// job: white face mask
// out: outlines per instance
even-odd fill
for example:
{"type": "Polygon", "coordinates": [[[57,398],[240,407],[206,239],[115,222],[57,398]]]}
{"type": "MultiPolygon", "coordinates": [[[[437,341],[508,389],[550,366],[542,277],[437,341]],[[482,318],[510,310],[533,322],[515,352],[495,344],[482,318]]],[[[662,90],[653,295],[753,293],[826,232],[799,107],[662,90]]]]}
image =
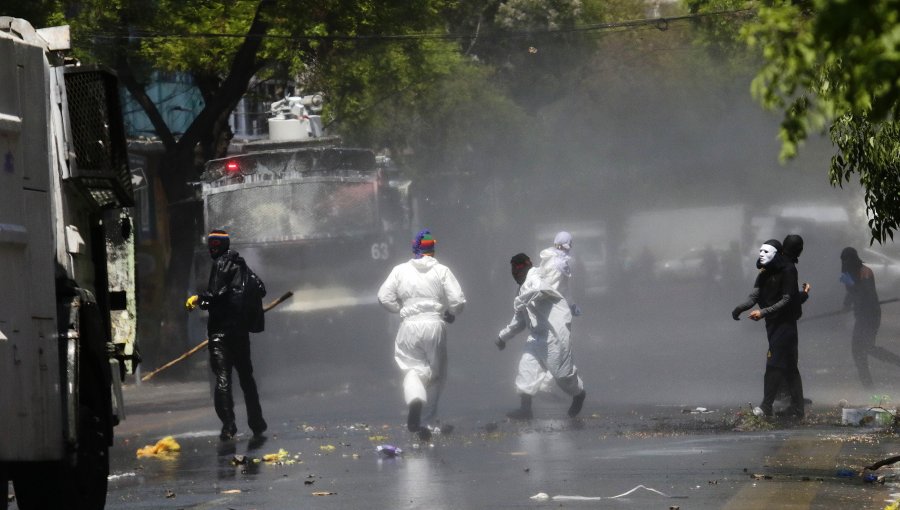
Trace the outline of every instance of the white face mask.
{"type": "Polygon", "coordinates": [[[777,251],[773,246],[767,244],[763,244],[760,248],[759,253],[759,261],[761,265],[765,266],[772,261],[777,251]]]}

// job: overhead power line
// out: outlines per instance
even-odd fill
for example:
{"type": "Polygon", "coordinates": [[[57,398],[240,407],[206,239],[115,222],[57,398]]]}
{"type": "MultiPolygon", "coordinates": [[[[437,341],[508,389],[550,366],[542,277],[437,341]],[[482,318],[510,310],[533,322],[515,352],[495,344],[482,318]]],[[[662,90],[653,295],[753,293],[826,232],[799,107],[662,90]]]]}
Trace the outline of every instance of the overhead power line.
{"type": "Polygon", "coordinates": [[[89,36],[98,39],[120,40],[125,39],[220,39],[256,37],[270,39],[330,41],[380,41],[403,40],[467,40],[476,37],[483,39],[507,39],[571,33],[579,33],[643,27],[654,27],[665,31],[670,23],[712,17],[732,17],[751,16],[756,12],[751,9],[740,9],[669,17],[639,19],[605,23],[589,24],[565,28],[506,31],[499,31],[490,33],[470,34],[421,33],[415,34],[381,34],[359,35],[335,34],[330,35],[278,34],[242,34],[201,32],[184,34],[160,32],[140,31],[124,34],[94,33],[89,36]]]}

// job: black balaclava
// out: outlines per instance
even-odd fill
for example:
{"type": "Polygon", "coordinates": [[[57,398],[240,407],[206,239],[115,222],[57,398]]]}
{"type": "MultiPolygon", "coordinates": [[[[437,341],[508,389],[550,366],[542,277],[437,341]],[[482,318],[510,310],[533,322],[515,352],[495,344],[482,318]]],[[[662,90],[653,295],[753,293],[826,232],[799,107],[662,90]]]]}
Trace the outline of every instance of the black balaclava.
{"type": "Polygon", "coordinates": [[[782,253],[794,263],[798,263],[801,254],[804,246],[804,241],[800,235],[792,234],[786,236],[782,244],[783,245],[783,249],[782,253]]]}
{"type": "Polygon", "coordinates": [[[226,231],[217,229],[210,232],[207,237],[207,245],[211,258],[216,259],[228,251],[230,244],[229,234],[226,231]]]}
{"type": "Polygon", "coordinates": [[[840,256],[841,260],[841,273],[850,273],[855,278],[863,262],[859,257],[856,249],[849,247],[845,247],[842,251],[840,256]]]}
{"type": "Polygon", "coordinates": [[[529,257],[523,253],[518,253],[511,258],[510,262],[512,275],[516,282],[521,286],[524,282],[528,272],[533,266],[529,257]]]}
{"type": "Polygon", "coordinates": [[[779,260],[778,255],[782,252],[783,248],[781,243],[775,239],[770,239],[761,244],[768,245],[774,248],[777,251],[771,261],[764,266],[760,261],[758,257],[756,264],[757,268],[770,267],[768,266],[777,267],[777,266],[779,260]]]}

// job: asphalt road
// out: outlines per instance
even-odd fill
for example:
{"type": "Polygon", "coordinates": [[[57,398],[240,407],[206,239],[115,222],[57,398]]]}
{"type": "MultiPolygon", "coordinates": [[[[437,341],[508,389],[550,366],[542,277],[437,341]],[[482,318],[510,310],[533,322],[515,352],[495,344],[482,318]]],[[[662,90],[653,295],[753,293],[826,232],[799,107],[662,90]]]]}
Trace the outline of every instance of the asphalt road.
{"type": "MultiPolygon", "coordinates": [[[[356,509],[619,508],[661,509],[884,508],[900,496],[891,467],[876,472],[889,478],[885,484],[864,482],[862,467],[898,453],[897,435],[887,430],[842,426],[839,400],[853,407],[867,407],[878,401],[896,406],[890,395],[900,382],[896,368],[873,359],[874,392],[861,389],[849,353],[849,319],[841,316],[801,324],[801,367],[806,395],[814,401],[804,422],[761,424],[743,417],[761,392],[766,340],[762,324],[731,320],[729,310],[743,295],[730,289],[646,287],[646,291],[607,302],[587,303],[575,324],[576,360],[589,393],[582,416],[575,421],[564,417],[569,400],[558,392],[540,395],[535,402],[536,419],[527,423],[509,422],[503,414],[517,403],[512,384],[520,346],[514,342],[501,354],[491,342],[508,317],[472,306],[450,329],[450,377],[441,404],[441,418],[455,429],[423,445],[406,431],[399,372],[390,367],[390,338],[380,339],[385,358],[375,362],[348,344],[327,346],[328,357],[305,361],[303,343],[342,340],[330,337],[288,338],[298,349],[288,357],[276,339],[262,335],[254,340],[254,359],[269,430],[266,442],[252,445],[247,435],[239,389],[236,393],[240,432],[235,441],[221,442],[206,375],[206,353],[185,362],[197,366],[187,383],[161,376],[149,383],[125,385],[128,418],[116,428],[107,509],[262,509],[323,508],[356,509]],[[138,458],[136,450],[172,435],[182,449],[175,455],[138,458]],[[404,451],[395,458],[375,451],[380,445],[394,445],[404,451]],[[687,303],[684,295],[705,296],[687,303]],[[531,499],[542,492],[549,500],[531,499]]],[[[878,343],[896,351],[892,340],[900,335],[900,315],[887,306],[878,343]]],[[[835,305],[823,299],[807,309],[808,314],[829,310],[835,305]]],[[[344,337],[352,342],[372,341],[373,334],[344,337]]]]}
{"type": "MultiPolygon", "coordinates": [[[[126,388],[132,405],[129,418],[117,428],[107,509],[215,508],[254,509],[311,508],[379,509],[572,508],[710,509],[819,508],[882,508],[897,497],[895,485],[864,482],[862,467],[892,454],[894,436],[878,429],[840,426],[838,409],[815,408],[801,424],[776,423],[769,427],[741,417],[742,408],[709,408],[704,414],[674,405],[602,406],[589,398],[584,417],[574,420],[563,418],[568,403],[557,395],[544,395],[535,402],[536,419],[527,423],[507,421],[499,410],[473,408],[471,413],[452,413],[453,431],[424,444],[404,430],[402,408],[379,401],[380,391],[342,388],[311,392],[278,392],[263,402],[271,426],[266,442],[254,445],[243,430],[235,441],[221,442],[207,387],[204,383],[168,383],[126,388]],[[138,458],[135,451],[167,435],[173,435],[182,448],[176,455],[138,458]],[[375,449],[382,444],[402,448],[402,454],[389,458],[375,449]],[[262,458],[281,451],[282,457],[269,463],[262,458]],[[543,492],[550,500],[532,499],[543,492]]],[[[893,474],[888,467],[877,474],[893,474]]]]}
{"type": "MultiPolygon", "coordinates": [[[[441,405],[441,417],[455,429],[424,445],[406,431],[399,372],[389,370],[390,338],[383,347],[386,360],[356,359],[354,345],[332,346],[333,364],[321,359],[309,363],[291,356],[282,365],[256,365],[270,430],[265,444],[250,444],[244,424],[236,442],[220,443],[207,382],[160,382],[125,388],[131,416],[117,428],[108,509],[211,508],[259,509],[306,508],[376,509],[613,508],[667,509],[882,508],[898,497],[894,483],[865,483],[862,467],[897,453],[895,434],[874,429],[841,426],[840,400],[854,407],[867,407],[877,398],[887,401],[900,380],[891,366],[872,360],[877,394],[860,388],[849,354],[849,322],[846,316],[801,323],[801,367],[806,393],[814,402],[806,420],[798,424],[763,425],[741,418],[761,393],[765,348],[764,326],[747,320],[734,322],[728,313],[743,292],[698,286],[647,286],[613,300],[584,304],[585,314],[575,322],[576,360],[589,394],[580,420],[564,419],[569,400],[557,392],[538,396],[534,422],[507,422],[503,413],[517,403],[512,385],[519,346],[513,342],[502,354],[493,349],[492,339],[508,318],[476,307],[469,308],[450,329],[450,376],[441,405]],[[183,449],[171,458],[136,458],[136,449],[173,434],[183,449]],[[397,445],[404,453],[391,459],[375,451],[378,445],[397,445]],[[253,461],[283,450],[286,456],[273,462],[253,461]],[[712,412],[691,414],[699,406],[712,412]],[[544,492],[550,500],[531,499],[544,492]],[[683,296],[704,296],[686,302],[683,296]],[[566,496],[596,499],[559,499],[566,496]]],[[[900,319],[887,308],[879,342],[889,347],[900,331],[900,319]]],[[[818,295],[806,313],[830,310],[835,304],[818,295]]],[[[253,347],[277,355],[277,341],[261,337],[253,347]]],[[[193,361],[204,371],[205,355],[193,361]]],[[[355,342],[372,340],[365,335],[351,338],[355,342]]],[[[894,475],[888,467],[877,473],[894,475]]]]}

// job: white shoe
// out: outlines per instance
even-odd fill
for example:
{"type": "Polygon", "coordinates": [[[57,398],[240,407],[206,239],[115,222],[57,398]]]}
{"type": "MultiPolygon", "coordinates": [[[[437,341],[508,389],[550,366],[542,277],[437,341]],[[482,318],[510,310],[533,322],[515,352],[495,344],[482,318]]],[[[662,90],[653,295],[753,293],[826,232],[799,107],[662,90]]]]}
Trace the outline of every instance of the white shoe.
{"type": "Polygon", "coordinates": [[[755,406],[752,410],[753,415],[759,417],[763,417],[765,413],[763,411],[760,406],[755,406]]]}

